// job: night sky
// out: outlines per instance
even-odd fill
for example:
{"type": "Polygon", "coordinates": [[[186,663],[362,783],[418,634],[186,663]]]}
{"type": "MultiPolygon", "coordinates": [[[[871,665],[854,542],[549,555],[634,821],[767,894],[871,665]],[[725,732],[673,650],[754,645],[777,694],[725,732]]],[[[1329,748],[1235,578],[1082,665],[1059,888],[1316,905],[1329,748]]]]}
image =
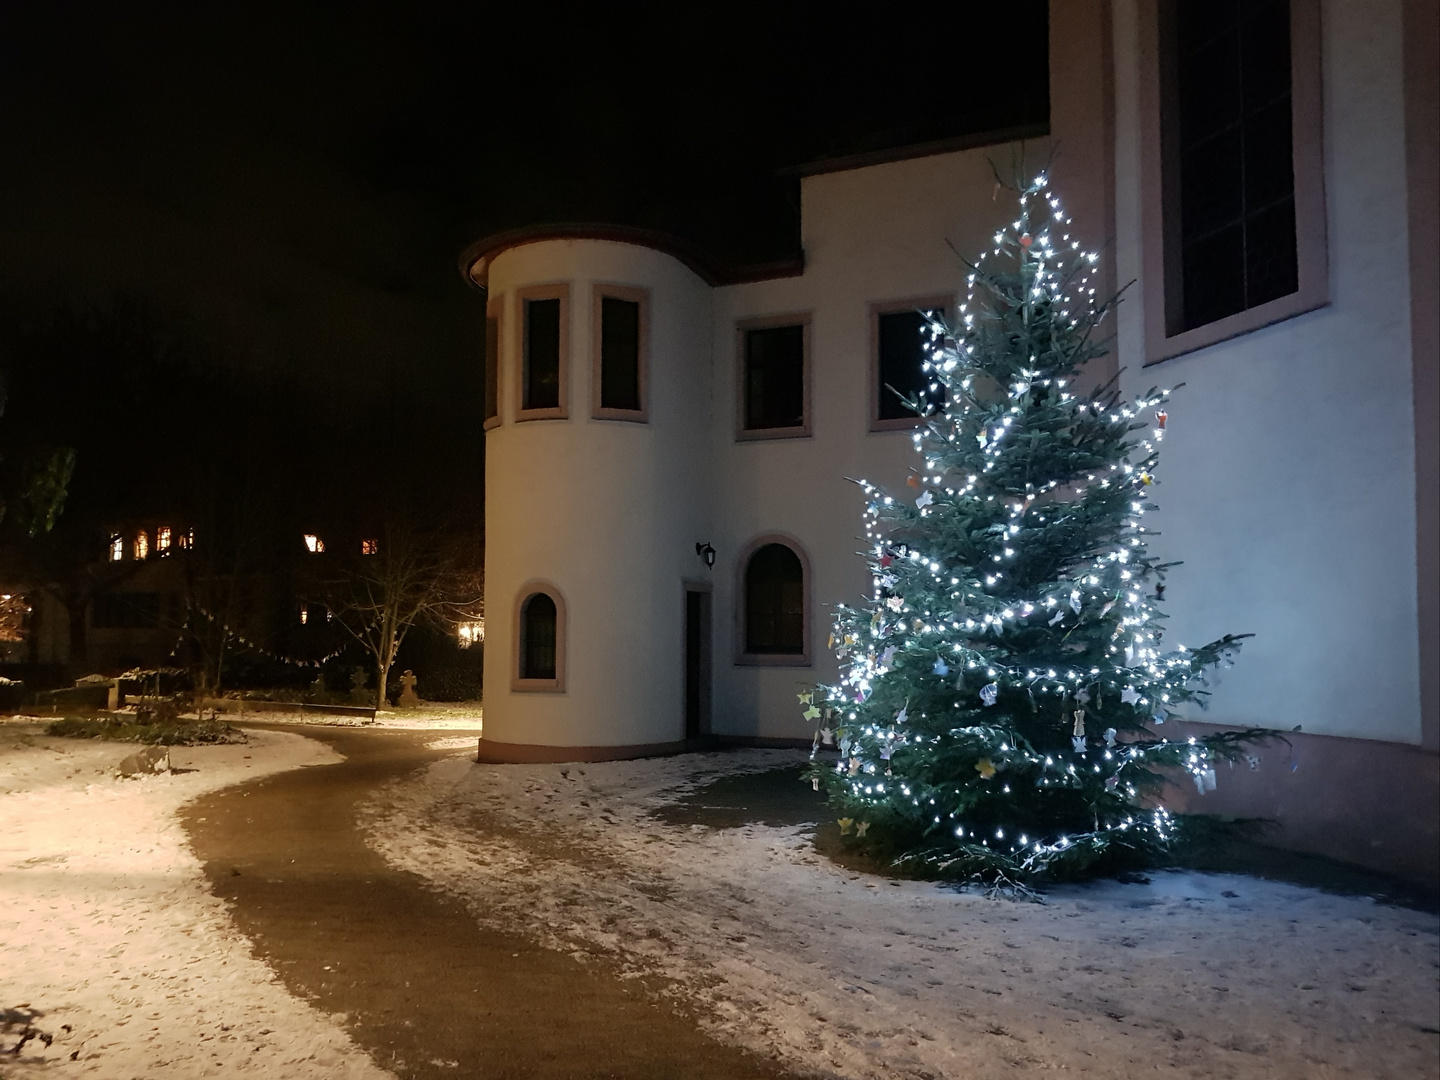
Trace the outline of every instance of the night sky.
{"type": "Polygon", "coordinates": [[[835,155],[1044,120],[1047,104],[1044,3],[950,4],[871,9],[862,21],[837,5],[784,7],[359,4],[81,3],[7,0],[0,11],[0,288],[85,302],[132,297],[237,363],[306,373],[362,394],[404,387],[437,400],[476,392],[483,305],[456,272],[457,255],[470,242],[504,228],[558,221],[604,221],[670,230],[733,264],[793,254],[799,245],[796,181],[776,178],[777,168],[835,155]]]}

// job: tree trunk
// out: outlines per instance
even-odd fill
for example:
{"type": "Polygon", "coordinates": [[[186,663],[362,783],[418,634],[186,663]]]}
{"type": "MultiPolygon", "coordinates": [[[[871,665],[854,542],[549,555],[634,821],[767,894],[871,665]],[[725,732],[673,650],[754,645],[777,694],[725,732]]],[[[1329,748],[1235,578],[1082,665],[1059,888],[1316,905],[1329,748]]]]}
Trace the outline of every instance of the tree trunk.
{"type": "Polygon", "coordinates": [[[377,661],[376,669],[377,673],[376,698],[375,706],[378,711],[387,707],[387,678],[389,665],[377,661]]]}

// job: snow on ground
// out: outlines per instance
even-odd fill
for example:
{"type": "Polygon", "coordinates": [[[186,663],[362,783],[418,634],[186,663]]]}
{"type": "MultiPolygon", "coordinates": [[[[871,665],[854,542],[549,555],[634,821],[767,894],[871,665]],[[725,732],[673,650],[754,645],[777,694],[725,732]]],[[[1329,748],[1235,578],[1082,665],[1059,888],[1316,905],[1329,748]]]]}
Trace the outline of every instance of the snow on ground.
{"type": "Polygon", "coordinates": [[[27,1025],[54,1038],[50,1045],[35,1037],[0,1065],[5,1080],[81,1077],[127,1080],[242,1075],[300,1080],[380,1080],[390,1076],[357,1048],[336,1019],[291,996],[230,923],[224,904],[212,895],[175,816],[180,805],[206,792],[280,771],[337,761],[339,756],[313,740],[289,733],[251,733],[249,744],[171,749],[173,773],[128,780],[116,779],[116,763],[137,749],[134,744],[47,738],[20,724],[0,725],[0,1048],[11,1049],[27,1025]]]}
{"type": "Polygon", "coordinates": [[[243,702],[237,701],[234,708],[224,712],[221,717],[230,722],[250,722],[307,726],[333,726],[379,728],[401,730],[461,730],[478,732],[482,730],[483,708],[478,702],[442,703],[423,702],[421,706],[411,709],[381,710],[373,721],[366,717],[302,711],[298,706],[292,711],[277,709],[244,709],[243,702]]]}
{"type": "Polygon", "coordinates": [[[1094,1077],[1142,1076],[1306,1078],[1436,1077],[1440,924],[1430,915],[1247,877],[1165,872],[1143,886],[1110,882],[1055,891],[1043,905],[991,899],[930,884],[856,875],[817,855],[805,828],[670,826],[653,819],[650,811],[718,775],[796,763],[791,752],[750,752],[584,765],[493,766],[455,756],[386,791],[361,813],[372,842],[388,859],[464,899],[481,923],[526,931],[584,961],[600,954],[632,976],[660,976],[677,1001],[718,1037],[777,1054],[802,1071],[847,1078],[1027,1077],[1056,1068],[1094,1077]]]}

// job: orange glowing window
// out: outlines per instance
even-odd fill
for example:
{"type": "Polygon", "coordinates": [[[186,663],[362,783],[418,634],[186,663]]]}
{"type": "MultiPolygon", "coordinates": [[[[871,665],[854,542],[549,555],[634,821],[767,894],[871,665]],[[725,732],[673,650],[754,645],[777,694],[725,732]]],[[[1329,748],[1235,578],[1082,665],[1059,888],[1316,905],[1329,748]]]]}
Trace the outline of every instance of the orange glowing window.
{"type": "Polygon", "coordinates": [[[155,543],[156,550],[161,552],[167,551],[171,548],[172,540],[172,529],[168,526],[160,526],[156,528],[155,543]]]}
{"type": "Polygon", "coordinates": [[[182,550],[189,550],[193,548],[194,544],[194,540],[193,529],[188,529],[178,533],[175,539],[177,547],[182,550]]]}
{"type": "Polygon", "coordinates": [[[303,539],[307,550],[312,553],[323,553],[325,550],[325,545],[323,539],[314,534],[305,534],[303,539]]]}
{"type": "Polygon", "coordinates": [[[361,539],[361,549],[362,555],[374,555],[378,554],[378,539],[361,539]]]}
{"type": "Polygon", "coordinates": [[[116,534],[111,537],[108,550],[109,560],[113,562],[123,561],[125,554],[125,546],[123,536],[116,534]]]}
{"type": "Polygon", "coordinates": [[[149,539],[148,535],[144,530],[140,530],[135,535],[133,543],[134,559],[141,560],[147,558],[149,551],[149,539]]]}
{"type": "Polygon", "coordinates": [[[307,605],[302,603],[298,608],[298,614],[300,623],[303,625],[308,623],[309,611],[307,605]]]}

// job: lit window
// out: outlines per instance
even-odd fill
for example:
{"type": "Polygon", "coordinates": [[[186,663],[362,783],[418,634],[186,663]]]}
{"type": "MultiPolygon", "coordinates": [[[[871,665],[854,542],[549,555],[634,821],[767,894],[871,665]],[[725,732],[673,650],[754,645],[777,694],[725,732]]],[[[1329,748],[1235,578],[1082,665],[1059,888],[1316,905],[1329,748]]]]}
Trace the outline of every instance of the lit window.
{"type": "Polygon", "coordinates": [[[315,534],[304,534],[304,542],[307,550],[312,553],[323,553],[325,550],[325,545],[323,540],[315,534]]]}
{"type": "Polygon", "coordinates": [[[149,551],[149,540],[148,535],[144,530],[140,530],[135,535],[133,543],[134,559],[141,560],[147,558],[149,551]]]}
{"type": "Polygon", "coordinates": [[[111,537],[109,545],[109,560],[113,562],[123,561],[125,550],[124,540],[121,535],[116,534],[111,537]]]}
{"type": "Polygon", "coordinates": [[[378,554],[378,539],[361,539],[361,553],[368,556],[378,554]]]}
{"type": "Polygon", "coordinates": [[[484,643],[484,624],[483,620],[476,621],[459,623],[457,627],[458,643],[461,648],[468,648],[478,643],[484,643]]]}
{"type": "Polygon", "coordinates": [[[308,623],[309,612],[307,604],[301,603],[298,608],[298,612],[299,622],[303,625],[308,623]]]}
{"type": "Polygon", "coordinates": [[[189,550],[193,548],[194,542],[193,529],[188,529],[179,533],[176,537],[176,546],[182,550],[189,550]]]}
{"type": "Polygon", "coordinates": [[[172,540],[172,529],[168,526],[159,526],[156,531],[155,544],[156,550],[162,552],[167,551],[171,548],[172,540]]]}

